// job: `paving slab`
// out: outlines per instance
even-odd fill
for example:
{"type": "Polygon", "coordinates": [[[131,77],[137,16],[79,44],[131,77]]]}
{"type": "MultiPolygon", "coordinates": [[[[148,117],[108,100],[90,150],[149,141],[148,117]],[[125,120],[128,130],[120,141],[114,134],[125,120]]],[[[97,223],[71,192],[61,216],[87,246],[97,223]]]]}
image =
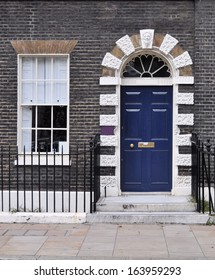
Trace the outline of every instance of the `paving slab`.
{"type": "Polygon", "coordinates": [[[114,252],[113,256],[118,257],[125,257],[129,259],[137,259],[135,258],[142,259],[166,259],[168,258],[168,254],[167,250],[158,251],[154,252],[150,251],[137,250],[117,249],[119,250],[114,250],[114,252]]]}
{"type": "Polygon", "coordinates": [[[25,229],[9,229],[9,231],[8,229],[4,235],[7,236],[19,236],[26,235],[24,234],[28,231],[25,229]]]}
{"type": "Polygon", "coordinates": [[[0,259],[98,259],[215,259],[215,226],[200,225],[148,224],[102,224],[95,224],[74,224],[73,225],[61,224],[0,224],[0,259]]]}
{"type": "Polygon", "coordinates": [[[7,231],[7,229],[0,229],[0,236],[3,236],[7,231]]]}
{"type": "Polygon", "coordinates": [[[30,229],[32,230],[27,230],[25,234],[25,236],[42,236],[46,235],[47,231],[48,230],[40,230],[30,229]]]}
{"type": "Polygon", "coordinates": [[[21,256],[30,255],[35,255],[40,248],[43,244],[46,241],[47,237],[43,237],[39,236],[36,237],[32,236],[12,236],[7,242],[7,243],[0,248],[0,256],[3,255],[3,256],[8,255],[23,255],[21,256]]]}

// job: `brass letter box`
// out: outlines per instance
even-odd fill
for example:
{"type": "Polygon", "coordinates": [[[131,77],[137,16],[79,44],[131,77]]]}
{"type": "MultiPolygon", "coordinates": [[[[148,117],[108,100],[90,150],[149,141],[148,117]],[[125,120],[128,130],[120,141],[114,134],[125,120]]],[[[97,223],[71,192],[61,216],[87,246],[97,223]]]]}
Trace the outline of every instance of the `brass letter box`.
{"type": "Polygon", "coordinates": [[[138,148],[155,148],[155,142],[138,142],[138,148]]]}

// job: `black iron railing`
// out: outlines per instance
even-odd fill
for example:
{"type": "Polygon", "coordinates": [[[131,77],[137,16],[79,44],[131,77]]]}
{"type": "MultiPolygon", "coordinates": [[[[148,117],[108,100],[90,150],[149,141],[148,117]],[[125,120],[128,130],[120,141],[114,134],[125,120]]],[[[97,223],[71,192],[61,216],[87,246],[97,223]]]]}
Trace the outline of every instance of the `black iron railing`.
{"type": "Polygon", "coordinates": [[[33,153],[26,153],[25,150],[22,154],[18,154],[17,150],[10,147],[0,149],[0,211],[5,212],[9,211],[52,212],[92,212],[96,210],[96,203],[100,196],[99,169],[99,155],[100,151],[99,136],[97,136],[86,143],[76,145],[73,150],[65,154],[63,150],[59,153],[38,152],[37,154],[33,153]]]}
{"type": "Polygon", "coordinates": [[[197,211],[203,213],[208,212],[210,213],[214,212],[215,206],[215,147],[212,147],[210,140],[207,140],[207,144],[200,140],[197,134],[193,133],[191,138],[192,146],[192,195],[195,199],[197,203],[197,211]]]}

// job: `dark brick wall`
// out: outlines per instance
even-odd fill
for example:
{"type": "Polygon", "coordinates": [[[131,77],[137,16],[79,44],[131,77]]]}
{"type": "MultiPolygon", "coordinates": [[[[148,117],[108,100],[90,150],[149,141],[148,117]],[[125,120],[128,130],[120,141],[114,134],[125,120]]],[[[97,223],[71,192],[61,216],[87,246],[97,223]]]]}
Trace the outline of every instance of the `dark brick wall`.
{"type": "Polygon", "coordinates": [[[215,41],[215,4],[214,0],[203,0],[205,1],[196,0],[195,5],[196,14],[195,19],[195,87],[195,130],[204,140],[210,137],[214,144],[215,134],[215,82],[214,75],[215,55],[214,51],[215,41]]]}
{"type": "MultiPolygon", "coordinates": [[[[78,43],[71,55],[70,92],[70,135],[71,141],[81,140],[85,139],[99,131],[99,117],[100,111],[99,94],[108,90],[104,87],[99,86],[99,78],[101,74],[101,62],[106,52],[111,50],[115,45],[115,41],[127,34],[132,35],[138,33],[140,29],[153,28],[158,33],[164,34],[168,33],[177,38],[184,49],[190,52],[191,56],[194,57],[194,1],[167,1],[158,1],[0,1],[0,8],[0,135],[0,143],[16,145],[17,119],[17,56],[10,43],[11,40],[50,39],[77,39],[78,43]]],[[[195,57],[196,64],[195,69],[197,76],[196,80],[198,83],[196,89],[199,94],[196,102],[197,106],[197,114],[203,108],[199,105],[202,101],[203,92],[209,97],[212,87],[212,71],[208,69],[204,78],[201,77],[202,71],[198,71],[205,62],[201,59],[209,58],[212,64],[211,54],[207,53],[207,47],[201,50],[202,46],[212,42],[210,32],[203,33],[212,27],[213,19],[207,16],[206,10],[213,11],[213,1],[197,1],[198,15],[201,19],[196,18],[196,44],[200,45],[195,49],[199,52],[195,57]],[[206,86],[202,83],[209,81],[210,85],[206,86]]],[[[205,110],[205,116],[210,115],[210,111],[205,110]]],[[[107,109],[103,107],[102,112],[106,113],[107,109]]],[[[201,119],[197,115],[197,120],[201,119]]]]}

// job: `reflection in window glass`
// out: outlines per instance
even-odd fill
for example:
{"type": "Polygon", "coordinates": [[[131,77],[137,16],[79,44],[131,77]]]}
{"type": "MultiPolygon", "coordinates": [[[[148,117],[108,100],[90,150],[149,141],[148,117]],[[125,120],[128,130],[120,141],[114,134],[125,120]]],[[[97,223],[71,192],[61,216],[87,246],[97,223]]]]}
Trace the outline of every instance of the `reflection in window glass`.
{"type": "Polygon", "coordinates": [[[67,122],[67,107],[65,106],[54,106],[53,109],[53,127],[56,128],[66,128],[67,122]]]}
{"type": "Polygon", "coordinates": [[[38,130],[37,133],[37,147],[38,151],[43,152],[47,152],[45,151],[50,152],[51,150],[51,131],[49,130],[38,130]]]}
{"type": "Polygon", "coordinates": [[[37,120],[38,120],[37,123],[37,127],[40,128],[51,128],[51,106],[38,106],[37,109],[38,107],[37,120]]]}

